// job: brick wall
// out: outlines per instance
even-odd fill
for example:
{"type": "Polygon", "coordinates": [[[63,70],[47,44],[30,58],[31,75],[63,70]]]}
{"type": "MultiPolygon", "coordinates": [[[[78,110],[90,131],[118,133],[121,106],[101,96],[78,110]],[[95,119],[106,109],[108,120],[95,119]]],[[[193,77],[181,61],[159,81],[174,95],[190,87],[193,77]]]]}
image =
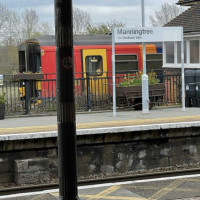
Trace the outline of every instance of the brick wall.
{"type": "MultiPolygon", "coordinates": [[[[191,127],[189,128],[185,128],[163,129],[147,131],[136,131],[124,133],[109,133],[89,135],[79,135],[77,141],[78,148],[77,151],[77,158],[78,178],[80,179],[96,177],[124,174],[138,173],[138,171],[146,171],[161,168],[171,169],[171,167],[183,167],[199,165],[200,159],[200,127],[191,127]]],[[[53,178],[57,178],[58,171],[57,152],[57,138],[44,138],[42,139],[36,139],[16,141],[5,141],[0,142],[0,184],[3,183],[14,182],[19,185],[27,183],[31,183],[41,182],[40,179],[47,182],[53,178]],[[29,174],[27,173],[35,173],[35,176],[30,179],[22,179],[29,174]],[[46,168],[41,167],[41,161],[45,163],[46,168]],[[23,170],[21,163],[29,170],[23,170]],[[45,178],[37,176],[40,172],[45,178]],[[47,173],[43,174],[45,170],[47,173]]]]}

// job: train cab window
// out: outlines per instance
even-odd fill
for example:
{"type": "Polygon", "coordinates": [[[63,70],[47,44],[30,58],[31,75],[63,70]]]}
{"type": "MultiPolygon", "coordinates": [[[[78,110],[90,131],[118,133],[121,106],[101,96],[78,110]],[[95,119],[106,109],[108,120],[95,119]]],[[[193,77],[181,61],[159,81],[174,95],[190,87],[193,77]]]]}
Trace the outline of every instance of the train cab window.
{"type": "Polygon", "coordinates": [[[26,71],[25,55],[25,51],[19,51],[19,72],[21,73],[26,71]]]}
{"type": "Polygon", "coordinates": [[[146,67],[148,71],[150,71],[156,69],[161,69],[162,67],[163,62],[162,59],[162,54],[146,54],[146,67]]]}
{"type": "Polygon", "coordinates": [[[103,74],[103,61],[102,56],[86,56],[86,70],[89,76],[102,76],[103,74]]]}
{"type": "Polygon", "coordinates": [[[116,73],[129,72],[133,71],[138,70],[138,62],[137,55],[131,55],[133,54],[128,55],[123,54],[119,55],[115,55],[115,63],[116,73]]]}

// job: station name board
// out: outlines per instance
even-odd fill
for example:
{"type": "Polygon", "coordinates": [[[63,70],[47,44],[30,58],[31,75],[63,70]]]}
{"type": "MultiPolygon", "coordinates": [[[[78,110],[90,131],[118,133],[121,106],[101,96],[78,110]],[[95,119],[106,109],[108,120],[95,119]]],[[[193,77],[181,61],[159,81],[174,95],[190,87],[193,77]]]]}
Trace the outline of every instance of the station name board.
{"type": "Polygon", "coordinates": [[[115,43],[125,43],[144,42],[153,42],[172,41],[181,41],[182,39],[182,27],[152,27],[148,28],[144,27],[146,28],[115,28],[114,31],[115,39],[115,43]]]}

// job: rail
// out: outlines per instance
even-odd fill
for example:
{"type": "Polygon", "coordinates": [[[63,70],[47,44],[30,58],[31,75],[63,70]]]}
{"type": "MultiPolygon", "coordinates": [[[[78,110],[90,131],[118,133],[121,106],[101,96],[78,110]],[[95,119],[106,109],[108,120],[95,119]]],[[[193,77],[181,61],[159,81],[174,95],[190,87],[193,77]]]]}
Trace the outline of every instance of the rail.
{"type": "MultiPolygon", "coordinates": [[[[189,169],[160,172],[155,172],[149,173],[120,176],[108,177],[94,179],[78,180],[78,186],[84,186],[88,185],[101,184],[112,183],[134,181],[143,180],[147,180],[159,178],[176,177],[180,176],[195,175],[199,175],[200,171],[200,168],[195,168],[197,169],[189,169]]],[[[1,188],[0,191],[0,197],[3,196],[15,194],[32,192],[36,192],[54,189],[58,189],[59,187],[58,181],[54,183],[43,184],[35,185],[17,186],[6,188],[1,188]]]]}

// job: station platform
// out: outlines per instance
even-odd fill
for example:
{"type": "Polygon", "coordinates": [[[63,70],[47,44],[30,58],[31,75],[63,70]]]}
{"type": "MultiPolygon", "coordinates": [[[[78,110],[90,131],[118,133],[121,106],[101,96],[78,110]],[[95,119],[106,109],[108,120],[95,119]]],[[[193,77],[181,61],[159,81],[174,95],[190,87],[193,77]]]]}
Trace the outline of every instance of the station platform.
{"type": "MultiPolygon", "coordinates": [[[[118,128],[118,130],[122,131],[130,128],[133,129],[147,130],[155,128],[172,127],[170,128],[179,127],[185,127],[193,125],[199,127],[200,123],[200,108],[194,107],[187,108],[183,112],[181,107],[173,107],[163,108],[155,108],[147,114],[143,114],[142,111],[121,111],[117,112],[114,118],[112,111],[102,112],[96,112],[78,113],[76,114],[77,134],[95,134],[100,130],[101,132],[105,131],[109,132],[112,129],[118,128]]],[[[173,178],[169,179],[165,178],[161,180],[147,180],[131,182],[125,184],[123,183],[87,186],[78,188],[80,200],[94,200],[98,199],[103,200],[158,200],[170,200],[168,199],[176,200],[180,199],[189,200],[200,200],[200,176],[189,176],[191,177],[173,178]]],[[[10,140],[12,136],[14,141],[17,137],[28,137],[32,138],[35,137],[34,132],[39,137],[46,137],[50,134],[54,134],[55,137],[57,133],[57,118],[54,114],[47,116],[23,116],[12,118],[6,118],[0,121],[0,140],[10,140]],[[27,136],[21,136],[23,135],[29,135],[27,136]]],[[[53,191],[47,191],[29,194],[21,194],[13,196],[1,197],[0,195],[0,199],[19,200],[54,200],[59,199],[58,189],[53,191]]]]}
{"type": "MultiPolygon", "coordinates": [[[[197,125],[200,120],[200,108],[194,107],[187,108],[183,112],[181,107],[172,107],[166,108],[159,107],[152,110],[147,114],[143,114],[142,111],[134,111],[136,110],[128,111],[121,111],[117,112],[114,118],[112,111],[102,112],[98,112],[76,113],[76,124],[77,130],[92,129],[98,128],[121,127],[135,126],[135,127],[159,124],[163,124],[188,123],[190,122],[197,123],[197,125]]],[[[28,116],[24,116],[12,118],[5,118],[4,120],[0,120],[0,135],[7,134],[42,132],[57,131],[57,119],[56,115],[37,116],[26,115],[28,116]]]]}
{"type": "MultiPolygon", "coordinates": [[[[96,185],[84,186],[78,187],[78,193],[80,200],[141,200],[181,200],[179,199],[186,200],[200,200],[200,180],[199,176],[193,175],[190,176],[174,177],[154,179],[143,180],[124,182],[113,184],[96,185]]],[[[0,196],[0,199],[17,200],[55,200],[59,199],[59,193],[58,188],[57,190],[45,191],[36,193],[29,193],[19,194],[7,196],[0,196]]]]}

